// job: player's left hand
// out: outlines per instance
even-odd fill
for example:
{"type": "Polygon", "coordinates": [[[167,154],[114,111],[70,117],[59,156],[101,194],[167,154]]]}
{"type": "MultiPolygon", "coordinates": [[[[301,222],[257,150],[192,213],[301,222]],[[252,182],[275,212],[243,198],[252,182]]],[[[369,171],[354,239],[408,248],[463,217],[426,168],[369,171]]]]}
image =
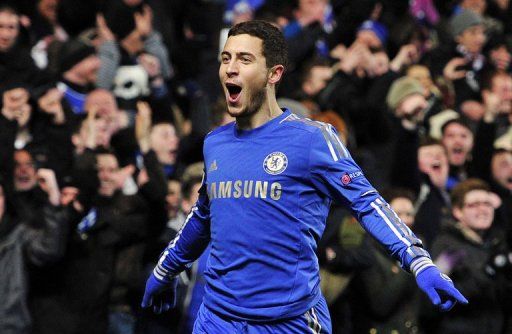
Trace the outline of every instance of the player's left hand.
{"type": "Polygon", "coordinates": [[[416,278],[417,283],[421,290],[422,290],[426,293],[433,304],[439,307],[441,311],[449,311],[458,302],[466,305],[469,301],[455,288],[451,279],[446,275],[440,272],[436,266],[431,266],[419,273],[416,278]]]}
{"type": "Polygon", "coordinates": [[[168,310],[175,307],[176,303],[176,290],[178,282],[178,277],[173,278],[168,282],[164,282],[156,278],[152,272],[146,283],[145,291],[141,305],[142,308],[148,308],[152,306],[154,313],[159,314],[168,310]]]}

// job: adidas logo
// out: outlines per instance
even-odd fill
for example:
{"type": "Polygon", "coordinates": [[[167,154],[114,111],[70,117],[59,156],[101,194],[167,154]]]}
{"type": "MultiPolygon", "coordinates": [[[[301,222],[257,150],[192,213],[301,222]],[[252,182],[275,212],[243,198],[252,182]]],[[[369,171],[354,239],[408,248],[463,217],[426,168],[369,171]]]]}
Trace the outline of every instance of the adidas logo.
{"type": "Polygon", "coordinates": [[[217,165],[216,160],[214,160],[209,167],[208,172],[212,172],[218,169],[217,165]]]}

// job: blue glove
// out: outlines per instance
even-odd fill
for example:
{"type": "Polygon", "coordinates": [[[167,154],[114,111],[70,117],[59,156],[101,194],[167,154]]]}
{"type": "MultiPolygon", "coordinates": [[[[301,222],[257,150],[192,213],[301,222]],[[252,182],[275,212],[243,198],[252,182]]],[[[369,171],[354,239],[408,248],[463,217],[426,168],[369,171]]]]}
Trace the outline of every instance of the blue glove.
{"type": "Polygon", "coordinates": [[[419,273],[416,278],[417,283],[421,290],[422,290],[426,293],[433,304],[439,307],[441,311],[448,311],[458,302],[463,304],[467,304],[468,300],[455,288],[451,279],[446,275],[440,272],[436,266],[430,266],[419,273]]]}
{"type": "Polygon", "coordinates": [[[173,278],[168,281],[162,281],[155,277],[155,276],[152,272],[146,283],[145,291],[141,305],[143,309],[153,306],[153,311],[157,314],[168,311],[170,309],[175,307],[176,303],[176,292],[178,281],[177,277],[173,278]]]}

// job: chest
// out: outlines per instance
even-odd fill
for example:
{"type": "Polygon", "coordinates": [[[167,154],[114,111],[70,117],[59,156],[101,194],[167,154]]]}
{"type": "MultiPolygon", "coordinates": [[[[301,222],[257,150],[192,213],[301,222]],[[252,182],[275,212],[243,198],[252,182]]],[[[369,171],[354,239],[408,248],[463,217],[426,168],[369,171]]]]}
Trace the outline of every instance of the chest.
{"type": "Polygon", "coordinates": [[[271,140],[267,139],[252,141],[228,141],[220,142],[205,151],[206,181],[210,199],[232,197],[259,197],[263,198],[276,197],[284,189],[289,189],[300,180],[308,176],[308,156],[306,148],[298,143],[291,140],[271,140]]]}

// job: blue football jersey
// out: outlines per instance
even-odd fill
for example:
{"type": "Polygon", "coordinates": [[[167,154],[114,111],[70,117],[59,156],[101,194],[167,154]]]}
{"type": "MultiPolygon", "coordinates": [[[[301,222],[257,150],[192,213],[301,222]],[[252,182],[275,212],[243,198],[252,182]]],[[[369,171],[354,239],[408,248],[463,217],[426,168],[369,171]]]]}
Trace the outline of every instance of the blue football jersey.
{"type": "Polygon", "coordinates": [[[368,181],[330,125],[298,117],[286,109],[282,114],[254,130],[240,130],[232,123],[212,131],[204,141],[205,174],[198,201],[178,235],[164,251],[154,272],[157,277],[163,279],[175,275],[196,259],[210,241],[211,251],[205,273],[206,284],[204,302],[206,306],[215,312],[235,319],[266,321],[289,318],[303,314],[317,303],[320,297],[319,265],[315,252],[319,240],[323,232],[331,201],[335,200],[347,206],[367,231],[381,242],[406,270],[417,272],[432,264],[429,255],[422,247],[421,241],[399,219],[368,181]]]}

